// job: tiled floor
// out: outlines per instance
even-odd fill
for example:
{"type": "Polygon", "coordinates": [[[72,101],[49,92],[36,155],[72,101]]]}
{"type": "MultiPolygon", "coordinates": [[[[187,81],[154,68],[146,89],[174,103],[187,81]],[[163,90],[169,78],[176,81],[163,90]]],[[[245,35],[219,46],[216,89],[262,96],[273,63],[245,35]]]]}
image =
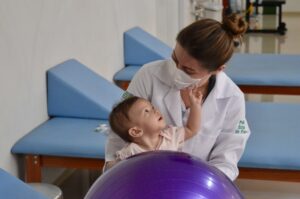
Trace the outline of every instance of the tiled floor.
{"type": "MultiPolygon", "coordinates": [[[[300,28],[299,22],[300,18],[300,13],[298,14],[286,14],[283,16],[283,20],[286,24],[288,30],[284,36],[278,35],[280,34],[252,33],[246,34],[244,39],[245,43],[239,51],[241,52],[254,53],[265,53],[288,54],[300,54],[300,42],[298,34],[299,34],[300,28]]],[[[263,20],[273,21],[273,27],[277,27],[277,21],[276,23],[277,18],[273,16],[265,16],[263,20]]],[[[267,26],[270,27],[270,21],[267,26]]]]}
{"type": "Polygon", "coordinates": [[[90,187],[96,179],[100,176],[101,172],[99,171],[79,170],[73,170],[71,175],[65,180],[61,183],[57,184],[61,189],[63,193],[63,198],[66,199],[83,199],[90,187]]]}
{"type": "MultiPolygon", "coordinates": [[[[256,33],[246,34],[245,39],[245,43],[238,52],[257,53],[271,53],[294,54],[300,54],[300,41],[299,37],[300,29],[300,14],[283,15],[283,21],[286,22],[288,30],[286,35],[282,36],[275,34],[260,34],[256,33]]],[[[300,183],[277,182],[267,181],[245,180],[240,179],[235,182],[247,199],[300,199],[300,183]]],[[[75,171],[71,176],[60,185],[64,193],[64,199],[82,199],[90,185],[99,173],[90,174],[86,171],[75,171]]],[[[276,18],[268,17],[264,18],[269,20],[268,26],[276,25],[276,18]]],[[[294,101],[300,102],[299,98],[295,98],[294,101]]],[[[266,98],[274,100],[273,97],[264,97],[266,98]]]]}

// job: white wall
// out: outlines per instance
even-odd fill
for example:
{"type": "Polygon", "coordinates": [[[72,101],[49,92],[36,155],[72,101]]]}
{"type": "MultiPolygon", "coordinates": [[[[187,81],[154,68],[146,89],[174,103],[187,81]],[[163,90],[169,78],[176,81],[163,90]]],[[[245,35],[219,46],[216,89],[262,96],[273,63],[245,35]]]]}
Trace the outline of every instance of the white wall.
{"type": "Polygon", "coordinates": [[[178,22],[179,18],[179,6],[178,2],[181,1],[187,1],[185,0],[181,0],[177,1],[173,0],[166,0],[160,1],[158,0],[156,6],[156,10],[157,16],[156,20],[157,28],[157,37],[159,38],[166,43],[171,47],[174,47],[176,42],[176,38],[178,31],[180,27],[178,22]]]}
{"type": "Polygon", "coordinates": [[[284,4],[282,8],[283,10],[283,12],[298,12],[299,14],[300,10],[300,5],[299,0],[286,0],[286,4],[284,4]]]}
{"type": "Polygon", "coordinates": [[[75,58],[109,80],[111,80],[114,73],[123,67],[123,51],[122,40],[124,31],[134,26],[139,26],[152,34],[162,36],[166,41],[167,27],[175,29],[178,18],[171,21],[165,20],[157,20],[162,15],[166,16],[173,15],[170,9],[177,9],[177,1],[163,0],[150,1],[146,0],[26,0],[0,0],[0,102],[0,167],[14,174],[17,174],[17,164],[14,156],[10,154],[10,149],[17,140],[35,127],[48,119],[46,101],[46,84],[45,73],[47,69],[69,58],[75,58]],[[168,15],[163,10],[168,10],[168,15]],[[162,27],[166,28],[160,31],[162,27]]]}

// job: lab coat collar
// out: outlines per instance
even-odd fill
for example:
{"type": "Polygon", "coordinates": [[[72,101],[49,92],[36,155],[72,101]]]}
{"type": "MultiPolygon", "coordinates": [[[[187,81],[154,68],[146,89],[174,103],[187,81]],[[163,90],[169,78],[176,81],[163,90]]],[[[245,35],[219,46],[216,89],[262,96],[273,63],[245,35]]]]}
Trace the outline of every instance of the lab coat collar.
{"type": "Polygon", "coordinates": [[[163,100],[163,101],[171,119],[172,119],[174,124],[177,126],[183,126],[182,118],[181,101],[180,92],[172,87],[170,87],[170,88],[163,100]]]}
{"type": "Polygon", "coordinates": [[[222,99],[231,97],[236,96],[240,96],[241,91],[238,87],[224,72],[221,72],[217,74],[216,82],[214,87],[212,91],[213,92],[216,99],[222,99]]]}
{"type": "MultiPolygon", "coordinates": [[[[222,108],[222,106],[220,106],[220,102],[224,99],[229,98],[235,96],[240,96],[240,90],[233,82],[224,72],[219,72],[216,77],[216,81],[214,87],[209,94],[206,99],[203,105],[202,109],[205,114],[205,119],[213,121],[212,119],[215,118],[218,113],[220,108],[222,108]]],[[[209,123],[209,121],[205,122],[209,123]]]]}
{"type": "Polygon", "coordinates": [[[182,120],[181,99],[179,90],[175,89],[173,86],[174,71],[173,68],[175,64],[174,60],[169,59],[169,60],[160,61],[161,67],[158,67],[158,70],[155,71],[154,74],[160,81],[167,85],[169,89],[163,99],[163,103],[164,103],[169,115],[173,122],[176,126],[182,126],[183,124],[182,120]]]}

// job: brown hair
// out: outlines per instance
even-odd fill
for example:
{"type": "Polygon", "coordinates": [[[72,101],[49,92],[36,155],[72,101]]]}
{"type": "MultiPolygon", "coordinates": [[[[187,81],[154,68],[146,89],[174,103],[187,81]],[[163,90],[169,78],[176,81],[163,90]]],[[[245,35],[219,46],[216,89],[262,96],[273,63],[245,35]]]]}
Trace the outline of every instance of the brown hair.
{"type": "Polygon", "coordinates": [[[141,98],[133,96],[126,99],[115,106],[110,114],[109,119],[109,123],[112,130],[124,140],[128,142],[130,142],[132,141],[131,137],[128,132],[128,130],[132,127],[130,126],[131,122],[128,113],[132,106],[141,98]]]}
{"type": "Polygon", "coordinates": [[[234,51],[234,48],[237,41],[241,41],[242,36],[247,29],[247,24],[238,14],[232,14],[228,16],[224,16],[222,23],[212,19],[204,19],[197,21],[193,23],[181,30],[177,36],[176,40],[188,53],[202,64],[207,70],[211,71],[215,71],[221,66],[225,64],[231,57],[234,51]]]}

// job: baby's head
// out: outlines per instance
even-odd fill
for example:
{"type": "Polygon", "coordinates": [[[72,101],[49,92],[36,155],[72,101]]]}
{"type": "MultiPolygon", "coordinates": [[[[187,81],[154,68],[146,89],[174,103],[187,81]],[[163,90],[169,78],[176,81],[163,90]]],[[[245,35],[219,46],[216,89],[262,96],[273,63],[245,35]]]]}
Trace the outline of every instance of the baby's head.
{"type": "Polygon", "coordinates": [[[165,122],[160,112],[155,109],[150,102],[142,98],[133,96],[133,97],[128,98],[116,105],[113,109],[109,117],[109,121],[111,129],[124,140],[128,142],[132,142],[136,139],[141,137],[145,135],[153,134],[158,132],[166,126],[165,122]]]}

